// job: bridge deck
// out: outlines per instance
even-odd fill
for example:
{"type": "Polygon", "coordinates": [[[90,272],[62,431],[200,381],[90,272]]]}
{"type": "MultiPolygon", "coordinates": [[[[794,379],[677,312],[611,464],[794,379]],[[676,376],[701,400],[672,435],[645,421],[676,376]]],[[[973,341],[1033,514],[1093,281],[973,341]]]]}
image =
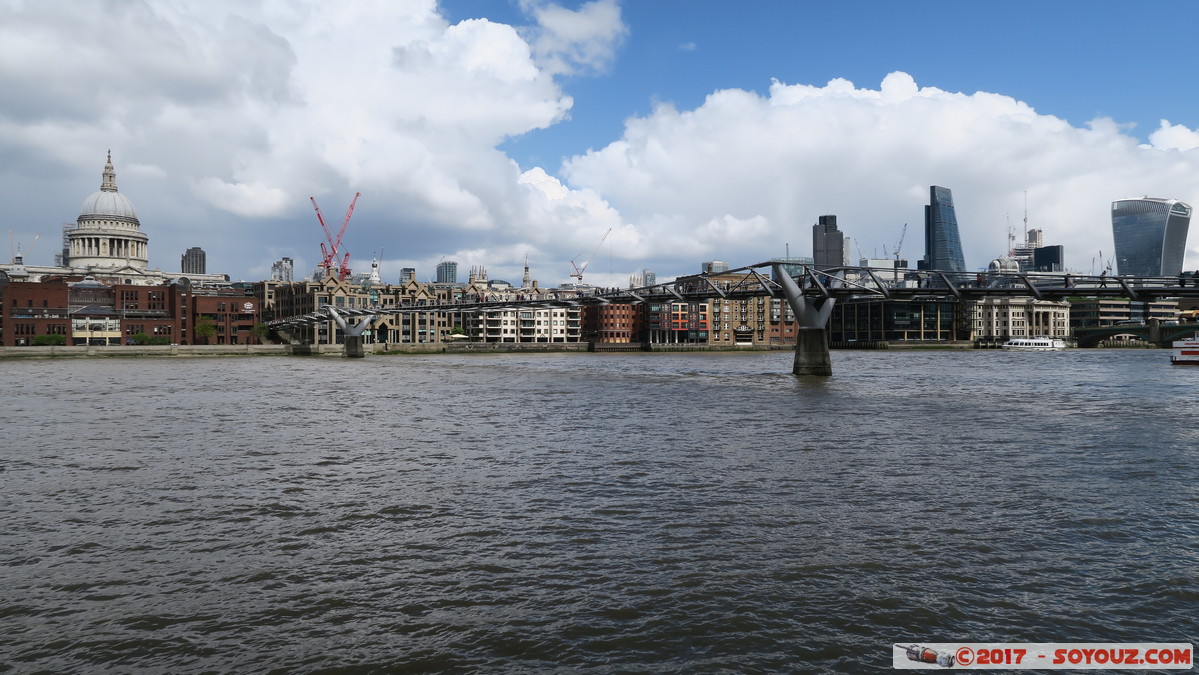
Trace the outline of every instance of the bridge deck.
{"type": "MultiPolygon", "coordinates": [[[[802,271],[795,278],[804,297],[810,300],[872,297],[903,301],[974,301],[990,298],[1028,297],[1043,300],[1065,300],[1075,298],[1126,298],[1136,300],[1153,300],[1165,298],[1189,298],[1199,303],[1199,279],[1186,278],[1056,274],[998,273],[967,274],[959,272],[896,270],[856,267],[844,267],[819,270],[778,261],[768,261],[723,272],[693,275],[652,286],[630,289],[597,289],[591,292],[552,292],[522,295],[514,299],[464,298],[454,302],[425,302],[383,307],[337,308],[342,314],[353,316],[433,312],[471,313],[502,310],[571,307],[593,304],[664,302],[676,300],[737,299],[766,296],[784,298],[781,285],[758,270],[772,270],[777,266],[800,267],[802,271]],[[899,274],[899,280],[885,278],[899,274]]],[[[274,320],[270,326],[302,325],[332,320],[321,311],[311,314],[274,320]]]]}

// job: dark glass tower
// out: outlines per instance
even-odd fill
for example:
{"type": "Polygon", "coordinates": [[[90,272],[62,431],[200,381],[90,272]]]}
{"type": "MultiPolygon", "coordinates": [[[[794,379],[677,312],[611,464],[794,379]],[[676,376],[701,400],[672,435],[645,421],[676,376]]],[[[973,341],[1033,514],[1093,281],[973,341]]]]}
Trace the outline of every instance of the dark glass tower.
{"type": "Polygon", "coordinates": [[[818,269],[824,269],[840,267],[844,264],[845,239],[843,233],[838,230],[836,215],[823,215],[818,217],[818,223],[813,226],[813,254],[814,266],[818,269]]]}
{"type": "Polygon", "coordinates": [[[965,263],[951,189],[937,186],[930,186],[930,204],[925,207],[925,244],[924,269],[961,272],[965,272],[965,263]]]}
{"type": "Polygon", "coordinates": [[[1189,205],[1178,200],[1145,197],[1138,199],[1126,199],[1112,202],[1112,223],[1118,274],[1141,276],[1175,276],[1181,272],[1192,210],[1189,205]]]}
{"type": "Polygon", "coordinates": [[[191,247],[185,251],[181,258],[181,272],[184,274],[206,274],[206,254],[200,247],[191,247]]]}

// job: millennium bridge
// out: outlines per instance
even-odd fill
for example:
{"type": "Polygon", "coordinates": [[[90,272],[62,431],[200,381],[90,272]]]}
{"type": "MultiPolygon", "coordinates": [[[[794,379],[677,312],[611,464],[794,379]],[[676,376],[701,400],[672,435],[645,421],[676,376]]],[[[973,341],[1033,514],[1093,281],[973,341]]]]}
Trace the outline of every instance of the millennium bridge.
{"type": "MultiPolygon", "coordinates": [[[[592,292],[542,293],[516,299],[459,298],[452,302],[421,301],[388,307],[343,308],[324,305],[310,314],[273,320],[267,326],[276,329],[334,321],[345,335],[345,356],[363,357],[362,335],[380,315],[448,311],[463,313],[596,305],[760,297],[785,298],[793,312],[798,329],[793,374],[827,376],[832,373],[826,326],[837,300],[870,297],[889,300],[922,301],[952,300],[971,301],[992,298],[1030,297],[1039,300],[1062,300],[1075,297],[1151,300],[1166,298],[1191,298],[1199,301],[1199,278],[1152,277],[1001,272],[971,273],[930,270],[902,270],[849,266],[822,268],[772,260],[728,270],[680,277],[668,282],[631,289],[597,289],[592,292]]],[[[1171,326],[1166,336],[1159,327],[1122,326],[1082,331],[1080,339],[1092,345],[1109,335],[1130,333],[1159,340],[1193,334],[1196,326],[1171,326]]]]}

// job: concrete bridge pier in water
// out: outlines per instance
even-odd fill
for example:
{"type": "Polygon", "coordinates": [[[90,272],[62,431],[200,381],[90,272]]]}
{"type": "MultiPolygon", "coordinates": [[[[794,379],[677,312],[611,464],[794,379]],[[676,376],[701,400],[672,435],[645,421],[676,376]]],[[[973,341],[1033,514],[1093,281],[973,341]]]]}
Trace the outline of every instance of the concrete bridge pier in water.
{"type": "Polygon", "coordinates": [[[344,333],[344,357],[349,358],[365,358],[362,335],[374,319],[375,315],[369,315],[364,317],[356,323],[350,323],[344,318],[332,307],[325,307],[328,313],[344,333]]]}
{"type": "MultiPolygon", "coordinates": [[[[831,359],[826,328],[836,300],[827,296],[822,300],[809,300],[781,264],[775,262],[772,267],[796,319],[798,330],[793,371],[794,375],[832,376],[831,359]]],[[[806,281],[821,289],[826,290],[818,275],[809,272],[809,276],[806,281]]]]}

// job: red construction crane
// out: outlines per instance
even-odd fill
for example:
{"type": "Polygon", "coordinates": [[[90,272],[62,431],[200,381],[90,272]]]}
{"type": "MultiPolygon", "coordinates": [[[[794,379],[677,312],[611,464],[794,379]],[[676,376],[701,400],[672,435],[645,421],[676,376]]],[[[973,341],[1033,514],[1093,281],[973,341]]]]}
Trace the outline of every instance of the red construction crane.
{"type": "Polygon", "coordinates": [[[350,255],[348,251],[343,253],[339,259],[339,251],[343,237],[360,193],[356,193],[346,213],[340,228],[335,238],[332,234],[326,223],[314,197],[310,197],[320,224],[326,236],[328,247],[325,242],[321,242],[322,260],[320,266],[324,268],[326,278],[333,275],[335,269],[339,280],[345,280],[350,274],[349,261],[350,255]]]}
{"type": "Polygon", "coordinates": [[[580,284],[582,283],[583,273],[584,272],[612,229],[608,228],[601,239],[599,243],[584,262],[581,267],[575,263],[575,260],[584,254],[581,253],[570,261],[574,271],[568,275],[577,279],[580,284]]]}

